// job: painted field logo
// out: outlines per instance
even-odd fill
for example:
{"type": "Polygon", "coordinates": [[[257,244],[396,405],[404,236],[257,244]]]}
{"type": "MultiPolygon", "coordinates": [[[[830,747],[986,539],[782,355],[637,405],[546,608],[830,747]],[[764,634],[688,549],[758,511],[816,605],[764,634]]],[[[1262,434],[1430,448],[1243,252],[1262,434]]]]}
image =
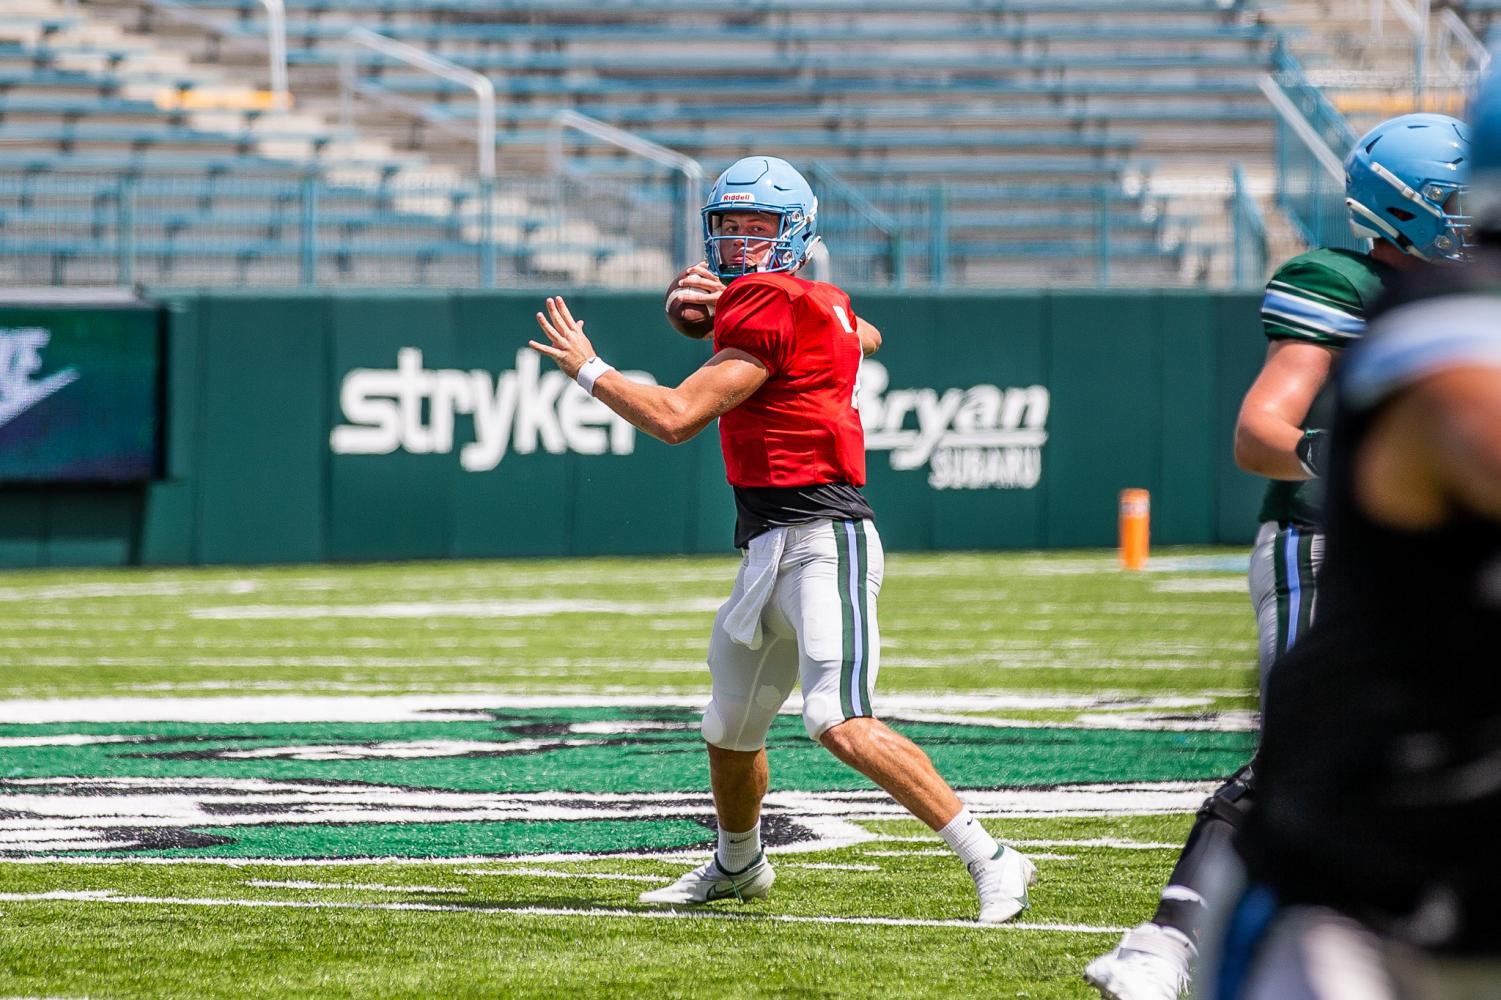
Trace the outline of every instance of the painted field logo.
{"type": "Polygon", "coordinates": [[[879,362],[865,361],[861,368],[858,399],[868,450],[889,450],[891,467],[899,471],[929,466],[928,484],[935,489],[1032,489],[1040,481],[1050,399],[1049,391],[1041,385],[1006,388],[981,383],[966,389],[889,389],[889,371],[879,362]]]}
{"type": "MultiPolygon", "coordinates": [[[[101,856],[244,858],[495,857],[538,854],[654,852],[704,848],[714,840],[696,712],[687,708],[601,706],[414,712],[400,721],[299,723],[61,723],[0,726],[0,857],[101,856]]],[[[1249,755],[1251,737],[1244,733],[1012,728],[908,719],[896,723],[922,742],[980,815],[1157,812],[1193,809],[1209,781],[1235,770],[1249,755]]],[[[780,717],[772,733],[773,784],[765,809],[766,838],[772,846],[824,849],[872,838],[857,821],[905,815],[889,799],[805,738],[798,716],[780,717]]]]}

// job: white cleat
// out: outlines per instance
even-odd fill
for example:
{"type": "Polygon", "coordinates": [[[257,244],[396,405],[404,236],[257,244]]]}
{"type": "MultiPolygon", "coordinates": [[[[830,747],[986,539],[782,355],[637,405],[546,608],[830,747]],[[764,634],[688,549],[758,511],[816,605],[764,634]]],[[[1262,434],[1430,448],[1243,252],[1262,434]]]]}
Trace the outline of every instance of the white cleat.
{"type": "Polygon", "coordinates": [[[726,873],[719,865],[716,858],[685,874],[668,886],[642,893],[639,897],[639,902],[654,904],[696,904],[725,899],[738,899],[743,902],[755,898],[763,898],[768,895],[775,878],[774,871],[763,853],[745,870],[732,874],[726,873]]]}
{"type": "Polygon", "coordinates": [[[984,924],[997,924],[1007,921],[1029,906],[1028,887],[1036,882],[1036,867],[1028,858],[1011,848],[1003,846],[994,858],[967,866],[975,883],[981,906],[978,921],[984,924]]]}
{"type": "Polygon", "coordinates": [[[1175,930],[1147,922],[1127,931],[1116,948],[1090,962],[1085,968],[1084,979],[1098,990],[1105,1000],[1177,1000],[1189,985],[1191,964],[1196,956],[1196,947],[1186,936],[1175,930]]]}

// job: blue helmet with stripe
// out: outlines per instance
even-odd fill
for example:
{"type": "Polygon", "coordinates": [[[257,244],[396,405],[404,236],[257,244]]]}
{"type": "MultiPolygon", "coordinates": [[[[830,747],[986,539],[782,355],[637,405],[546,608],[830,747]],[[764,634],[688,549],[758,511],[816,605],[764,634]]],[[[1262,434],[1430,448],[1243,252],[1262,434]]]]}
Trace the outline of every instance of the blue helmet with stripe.
{"type": "Polygon", "coordinates": [[[816,233],[817,200],[805,178],[785,160],[767,156],[749,156],[736,161],[716,179],[702,213],[705,250],[709,268],[727,282],[751,272],[791,272],[800,268],[819,239],[816,233]],[[748,212],[772,214],[779,219],[775,236],[757,239],[722,232],[722,222],[727,214],[748,212]],[[759,256],[759,246],[771,242],[770,252],[758,263],[752,263],[753,251],[759,256]]]}
{"type": "MultiPolygon", "coordinates": [[[[1473,145],[1472,151],[1473,191],[1470,197],[1475,230],[1483,242],[1501,243],[1501,70],[1491,72],[1481,85],[1471,105],[1470,116],[1473,145]]],[[[1497,51],[1492,65],[1501,65],[1501,51],[1497,51]]]]}
{"type": "Polygon", "coordinates": [[[1360,139],[1345,160],[1347,206],[1351,214],[1351,230],[1358,236],[1387,240],[1407,254],[1426,260],[1441,259],[1464,260],[1470,220],[1463,204],[1472,163],[1468,126],[1454,118],[1439,114],[1421,113],[1398,116],[1377,126],[1360,139]]]}

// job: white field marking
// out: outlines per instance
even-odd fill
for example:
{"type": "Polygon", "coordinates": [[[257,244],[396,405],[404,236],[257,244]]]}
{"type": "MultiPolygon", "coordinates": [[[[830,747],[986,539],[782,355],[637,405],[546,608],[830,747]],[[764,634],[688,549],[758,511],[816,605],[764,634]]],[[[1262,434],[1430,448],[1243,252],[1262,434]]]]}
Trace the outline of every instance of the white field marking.
{"type": "Polygon", "coordinates": [[[1094,847],[1124,850],[1180,850],[1184,845],[1180,843],[1131,841],[1114,838],[1092,838],[1090,839],[1044,839],[1006,840],[1007,844],[1020,848],[1043,847],[1094,847]]]}
{"type": "Polygon", "coordinates": [[[1149,560],[1147,568],[1149,572],[1212,572],[1241,574],[1242,582],[1249,567],[1250,558],[1248,552],[1236,555],[1213,555],[1170,557],[1154,557],[1149,560]]]}
{"type": "MultiPolygon", "coordinates": [[[[592,722],[572,723],[567,727],[569,732],[579,734],[618,734],[651,731],[675,731],[684,729],[685,725],[681,723],[653,721],[643,721],[611,720],[592,722]]],[[[689,723],[687,728],[692,728],[696,724],[689,723]]]]}
{"type": "Polygon", "coordinates": [[[874,840],[885,842],[937,843],[942,842],[942,838],[937,836],[902,836],[882,834],[877,834],[874,840]]]}
{"type": "Polygon", "coordinates": [[[415,885],[401,885],[358,883],[330,883],[311,881],[248,880],[242,884],[252,887],[309,890],[331,889],[335,890],[439,894],[467,894],[469,890],[463,887],[442,887],[415,885]]]}
{"type": "MultiPolygon", "coordinates": [[[[450,657],[437,659],[386,657],[309,656],[228,657],[203,657],[184,650],[172,659],[185,658],[187,666],[213,668],[233,667],[396,668],[425,669],[439,667],[491,667],[504,662],[502,657],[450,657]]],[[[166,664],[168,657],[161,655],[103,656],[87,657],[29,656],[25,658],[26,665],[36,667],[159,666],[166,664]]]]}
{"type": "Polygon", "coordinates": [[[1069,722],[1082,728],[1129,730],[1251,732],[1258,728],[1259,713],[1246,709],[1229,709],[1190,717],[1126,713],[1084,713],[1069,722]]]}
{"type": "MultiPolygon", "coordinates": [[[[471,694],[323,697],[297,695],[244,697],[36,699],[0,701],[0,719],[24,720],[29,724],[69,722],[183,722],[229,724],[331,722],[489,721],[491,710],[610,707],[678,707],[702,710],[708,699],[708,690],[692,693],[550,694],[536,695],[492,689],[471,694]]],[[[897,694],[876,697],[877,707],[884,715],[917,712],[981,713],[1008,710],[1102,710],[1126,707],[1163,710],[1188,709],[1207,705],[1207,699],[1178,696],[1128,699],[1107,695],[897,694]]],[[[795,694],[782,709],[787,714],[801,713],[801,697],[795,694]]]]}
{"type": "Polygon", "coordinates": [[[1208,663],[1196,658],[1185,658],[1181,660],[1131,659],[1120,657],[1090,657],[1081,654],[1077,659],[1040,658],[1017,661],[1016,657],[992,655],[970,657],[893,659],[884,665],[894,669],[947,669],[982,666],[988,670],[1029,671],[1129,670],[1143,672],[1173,672],[1191,670],[1225,669],[1227,665],[1213,662],[1208,663]]]}
{"type": "Polygon", "coordinates": [[[517,867],[504,869],[456,869],[456,874],[479,876],[530,876],[548,878],[625,881],[658,883],[664,880],[657,876],[616,873],[574,872],[532,867],[517,867]]]}
{"type": "MultiPolygon", "coordinates": [[[[461,864],[549,863],[628,860],[694,864],[709,860],[710,852],[668,852],[652,853],[637,852],[603,855],[576,853],[561,853],[521,856],[509,858],[486,856],[412,858],[393,856],[378,856],[342,858],[220,858],[111,856],[107,857],[65,856],[36,856],[0,858],[0,865],[77,865],[109,867],[123,865],[143,865],[169,867],[183,865],[210,865],[233,869],[274,868],[322,868],[382,866],[443,866],[461,864]]],[[[100,847],[119,849],[118,841],[100,847]]]]}
{"type": "Polygon", "coordinates": [[[883,869],[878,865],[848,864],[834,863],[786,863],[776,866],[780,869],[834,870],[845,871],[879,872],[883,869]]]}
{"type": "Polygon", "coordinates": [[[251,594],[263,586],[253,579],[198,582],[164,580],[135,583],[83,583],[29,587],[0,587],[0,602],[24,601],[30,603],[44,601],[92,600],[104,598],[177,597],[197,595],[251,594]]]}
{"type": "Polygon", "coordinates": [[[1114,934],[1125,932],[1125,927],[1043,923],[980,924],[970,920],[930,920],[909,918],[816,916],[781,914],[744,914],[720,911],[663,909],[641,910],[545,907],[493,907],[453,904],[401,902],[364,902],[132,896],[115,895],[112,890],[94,891],[59,890],[42,893],[0,893],[0,902],[32,902],[71,901],[129,905],[232,907],[275,909],[331,909],[512,915],[516,916],[645,919],[725,920],[756,922],[936,927],[986,932],[1005,930],[1114,934]]]}
{"type": "Polygon", "coordinates": [[[253,605],[193,609],[189,615],[195,619],[224,620],[266,619],[279,620],[341,618],[488,618],[493,617],[534,618],[538,616],[564,614],[596,614],[653,615],[696,613],[716,611],[723,602],[720,598],[706,599],[677,600],[671,604],[570,599],[543,599],[499,601],[417,602],[390,602],[361,605],[253,605]]]}
{"type": "Polygon", "coordinates": [[[1098,558],[1050,559],[1023,562],[1018,566],[1012,567],[1008,570],[1026,576],[1067,576],[1116,574],[1120,572],[1117,559],[1106,557],[1098,558]]]}
{"type": "Polygon", "coordinates": [[[1038,729],[1075,728],[1111,730],[1251,732],[1257,728],[1257,714],[1246,710],[1173,714],[1121,712],[1105,712],[1083,713],[1070,719],[1060,721],[1011,718],[1002,716],[978,716],[912,711],[883,711],[880,716],[890,721],[904,721],[930,723],[945,723],[1002,728],[1038,729]]]}
{"type": "Polygon", "coordinates": [[[998,728],[1042,729],[1071,728],[1086,729],[1179,732],[1195,731],[1250,732],[1257,728],[1258,714],[1247,710],[1227,710],[1191,714],[1128,713],[1084,713],[1064,721],[1010,718],[1001,716],[977,716],[914,712],[881,712],[886,720],[987,726],[998,728]]]}
{"type": "Polygon", "coordinates": [[[869,857],[924,857],[953,856],[953,852],[946,849],[934,849],[930,850],[904,851],[861,851],[862,856],[869,857]]]}
{"type": "MultiPolygon", "coordinates": [[[[415,789],[372,789],[364,786],[229,778],[90,778],[74,792],[69,779],[27,778],[5,780],[8,815],[0,818],[1,850],[55,858],[55,850],[120,849],[149,846],[131,832],[213,825],[241,826],[339,823],[557,821],[656,815],[696,819],[710,813],[710,796],[663,792],[629,794],[432,792],[415,789]]],[[[1200,804],[1213,782],[1075,786],[1048,789],[972,790],[965,793],[971,812],[983,818],[1084,816],[1187,812],[1200,804]]],[[[766,798],[765,811],[801,826],[807,839],[782,846],[778,853],[803,853],[855,846],[875,839],[861,821],[903,818],[908,814],[881,792],[856,790],[839,792],[774,792],[766,798]]],[[[373,864],[369,859],[333,859],[373,864]]]]}
{"type": "Polygon", "coordinates": [[[124,742],[138,742],[140,737],[111,735],[60,734],[48,736],[14,737],[0,737],[0,749],[49,746],[80,746],[124,742]]]}
{"type": "Polygon", "coordinates": [[[435,740],[387,741],[371,744],[305,744],[260,746],[241,750],[221,750],[218,755],[223,759],[242,760],[271,759],[309,761],[338,761],[392,759],[429,759],[484,754],[496,756],[513,753],[526,753],[562,746],[589,746],[598,743],[592,740],[548,740],[526,739],[502,741],[435,740]]]}
{"type": "Polygon", "coordinates": [[[1155,581],[1150,588],[1153,593],[1244,593],[1248,587],[1244,578],[1220,578],[1210,577],[1201,579],[1187,579],[1155,581]]]}

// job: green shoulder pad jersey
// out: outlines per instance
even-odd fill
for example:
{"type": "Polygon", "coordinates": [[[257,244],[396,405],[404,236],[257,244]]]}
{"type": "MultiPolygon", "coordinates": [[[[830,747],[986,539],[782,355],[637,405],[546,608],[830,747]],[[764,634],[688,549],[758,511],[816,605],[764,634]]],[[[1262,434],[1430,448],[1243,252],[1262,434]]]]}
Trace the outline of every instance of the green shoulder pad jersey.
{"type": "MultiPolygon", "coordinates": [[[[1319,248],[1294,257],[1277,270],[1267,286],[1261,310],[1264,332],[1269,341],[1298,340],[1341,351],[1363,336],[1370,309],[1399,272],[1364,253],[1334,248],[1319,248]]],[[[1260,512],[1260,520],[1317,527],[1322,523],[1323,489],[1320,480],[1292,481],[1270,480],[1260,512]]],[[[1331,387],[1327,384],[1316,398],[1303,424],[1304,428],[1327,428],[1332,417],[1331,387]]]]}

